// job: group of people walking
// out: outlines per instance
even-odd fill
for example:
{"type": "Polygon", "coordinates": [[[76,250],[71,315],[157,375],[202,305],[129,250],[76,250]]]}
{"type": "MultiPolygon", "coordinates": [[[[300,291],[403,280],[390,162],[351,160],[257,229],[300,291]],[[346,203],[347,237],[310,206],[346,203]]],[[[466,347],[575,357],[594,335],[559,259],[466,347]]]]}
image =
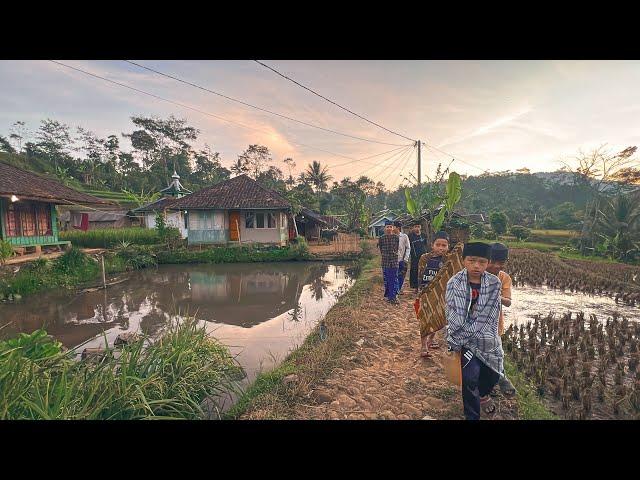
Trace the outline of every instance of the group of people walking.
{"type": "MultiPolygon", "coordinates": [[[[508,257],[508,248],[500,243],[489,244],[478,242],[464,244],[462,256],[464,268],[449,279],[445,294],[446,336],[447,348],[460,354],[462,381],[462,396],[465,419],[478,420],[482,412],[489,415],[495,412],[496,407],[492,400],[497,385],[505,396],[515,395],[516,390],[505,375],[501,337],[504,332],[504,321],[502,308],[511,306],[511,278],[504,270],[508,257]]],[[[419,223],[412,224],[410,235],[403,234],[401,222],[385,222],[385,233],[379,239],[386,301],[399,306],[398,296],[403,295],[402,288],[406,274],[409,268],[409,284],[416,297],[430,284],[444,264],[446,255],[450,249],[450,239],[445,231],[436,232],[429,250],[419,223]]],[[[441,347],[435,339],[435,332],[429,333],[421,331],[421,357],[432,358],[432,351],[441,347]]]]}

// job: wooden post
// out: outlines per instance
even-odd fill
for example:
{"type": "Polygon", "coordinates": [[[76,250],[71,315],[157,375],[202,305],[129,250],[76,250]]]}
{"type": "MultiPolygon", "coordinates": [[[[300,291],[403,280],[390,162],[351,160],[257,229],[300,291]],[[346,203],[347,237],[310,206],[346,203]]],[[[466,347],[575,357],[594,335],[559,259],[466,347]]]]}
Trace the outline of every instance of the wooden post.
{"type": "Polygon", "coordinates": [[[240,231],[238,219],[236,218],[235,220],[236,226],[238,237],[238,242],[239,246],[241,244],[240,231]]]}
{"type": "Polygon", "coordinates": [[[106,279],[104,261],[104,254],[102,254],[101,257],[102,276],[103,282],[103,287],[106,291],[106,279]]]}

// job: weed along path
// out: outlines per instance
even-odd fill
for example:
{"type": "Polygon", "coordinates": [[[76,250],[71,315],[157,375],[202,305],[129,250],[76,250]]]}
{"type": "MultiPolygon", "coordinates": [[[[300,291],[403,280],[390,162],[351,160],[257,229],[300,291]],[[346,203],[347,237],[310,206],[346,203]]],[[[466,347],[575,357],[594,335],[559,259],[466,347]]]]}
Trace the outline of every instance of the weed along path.
{"type": "MultiPolygon", "coordinates": [[[[463,419],[461,397],[458,389],[445,380],[440,351],[430,359],[421,359],[418,321],[415,316],[412,304],[414,297],[407,287],[398,307],[384,301],[378,256],[367,264],[355,285],[329,313],[325,319],[328,335],[327,340],[323,342],[312,336],[306,344],[283,363],[280,369],[262,375],[247,393],[248,398],[240,402],[234,418],[255,419],[277,418],[300,419],[345,419],[354,420],[377,419],[403,420],[436,419],[463,419]]],[[[518,418],[516,401],[498,397],[496,419],[518,418]]],[[[443,332],[438,334],[439,343],[444,346],[443,332]]]]}

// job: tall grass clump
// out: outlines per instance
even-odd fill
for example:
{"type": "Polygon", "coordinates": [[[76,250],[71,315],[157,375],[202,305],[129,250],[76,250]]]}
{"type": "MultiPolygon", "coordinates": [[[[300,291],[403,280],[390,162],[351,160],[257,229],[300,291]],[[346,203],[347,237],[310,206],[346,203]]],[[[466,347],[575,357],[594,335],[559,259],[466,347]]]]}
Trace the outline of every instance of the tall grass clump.
{"type": "MultiPolygon", "coordinates": [[[[155,340],[145,337],[122,347],[119,355],[110,348],[99,362],[75,361],[72,352],[58,352],[51,350],[48,355],[34,355],[26,339],[19,346],[10,341],[0,342],[0,419],[118,419],[122,420],[163,418],[180,419],[200,419],[204,414],[201,405],[206,398],[220,395],[234,388],[234,380],[242,371],[230,354],[227,348],[208,335],[204,327],[191,319],[181,322],[172,322],[161,338],[155,340]]],[[[37,338],[41,343],[43,338],[40,333],[37,338]]]]}
{"type": "Polygon", "coordinates": [[[130,228],[114,228],[90,230],[86,231],[72,230],[60,232],[60,240],[70,240],[74,246],[88,248],[111,248],[123,241],[139,245],[146,245],[159,244],[161,240],[156,230],[136,227],[130,228]]]}

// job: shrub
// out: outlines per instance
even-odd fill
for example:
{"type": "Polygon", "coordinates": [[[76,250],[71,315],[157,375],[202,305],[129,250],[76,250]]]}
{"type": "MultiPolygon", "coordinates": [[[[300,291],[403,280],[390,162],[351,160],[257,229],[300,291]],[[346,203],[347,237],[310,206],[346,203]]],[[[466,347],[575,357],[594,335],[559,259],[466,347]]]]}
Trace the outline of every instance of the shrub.
{"type": "Polygon", "coordinates": [[[481,224],[474,224],[471,228],[471,233],[474,238],[485,238],[486,233],[483,225],[481,224]]]}
{"type": "Polygon", "coordinates": [[[12,246],[9,242],[2,240],[0,240],[0,265],[4,265],[9,258],[13,255],[13,250],[12,246]]]}
{"type": "Polygon", "coordinates": [[[110,248],[115,247],[120,242],[125,241],[141,245],[159,244],[161,240],[156,230],[137,227],[131,228],[113,228],[84,231],[77,230],[60,232],[60,240],[70,240],[74,246],[88,248],[110,248]]]}
{"type": "Polygon", "coordinates": [[[517,225],[515,225],[510,228],[510,232],[517,240],[521,241],[525,240],[530,237],[531,232],[529,228],[523,226],[517,225]]]}

